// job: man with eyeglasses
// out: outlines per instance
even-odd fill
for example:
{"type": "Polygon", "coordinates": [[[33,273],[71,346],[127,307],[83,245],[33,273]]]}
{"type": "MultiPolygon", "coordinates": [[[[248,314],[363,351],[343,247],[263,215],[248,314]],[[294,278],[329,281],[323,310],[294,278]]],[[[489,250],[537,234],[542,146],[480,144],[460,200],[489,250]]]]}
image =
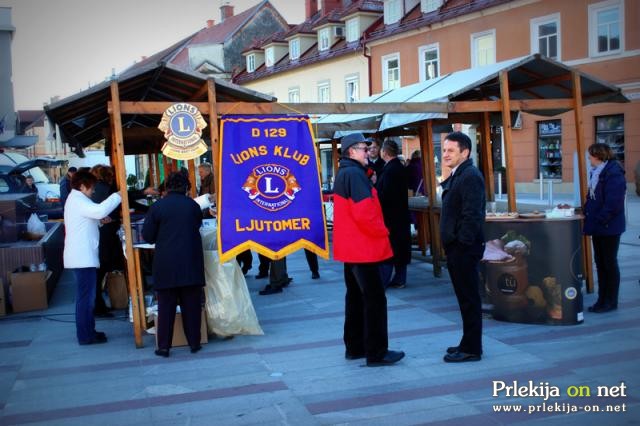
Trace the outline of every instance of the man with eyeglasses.
{"type": "Polygon", "coordinates": [[[389,239],[389,233],[384,223],[381,208],[376,191],[366,174],[368,161],[368,142],[360,132],[345,136],[342,140],[342,155],[334,186],[334,225],[333,236],[334,258],[344,263],[344,275],[346,288],[344,333],[343,337],[346,349],[345,359],[352,360],[366,357],[366,365],[371,367],[395,364],[405,356],[404,351],[388,351],[387,310],[387,302],[379,268],[380,262],[390,259],[393,255],[389,239]]]}

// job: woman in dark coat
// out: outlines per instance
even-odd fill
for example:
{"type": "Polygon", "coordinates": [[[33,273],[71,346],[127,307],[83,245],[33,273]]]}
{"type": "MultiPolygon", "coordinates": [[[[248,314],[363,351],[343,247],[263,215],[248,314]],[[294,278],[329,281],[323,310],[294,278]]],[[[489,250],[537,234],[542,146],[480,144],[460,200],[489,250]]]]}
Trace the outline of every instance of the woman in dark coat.
{"type": "Polygon", "coordinates": [[[615,160],[615,155],[609,146],[603,143],[597,143],[590,146],[588,150],[591,167],[589,178],[589,190],[584,210],[585,216],[583,233],[592,236],[598,283],[598,298],[595,304],[588,308],[589,312],[602,313],[617,309],[620,275],[617,257],[621,234],[625,231],[624,203],[626,190],[626,184],[623,167],[615,160]]]}
{"type": "MultiPolygon", "coordinates": [[[[122,271],[124,268],[124,257],[120,239],[117,233],[120,228],[121,223],[120,216],[120,209],[116,209],[108,216],[101,220],[101,225],[99,229],[100,236],[99,249],[100,266],[97,271],[96,294],[94,311],[94,315],[100,317],[114,317],[109,311],[104,301],[102,284],[106,274],[117,270],[122,271]]],[[[91,198],[95,203],[99,203],[103,201],[116,191],[114,184],[114,175],[113,170],[110,166],[102,165],[96,165],[90,171],[97,179],[94,192],[91,198]]]]}
{"type": "Polygon", "coordinates": [[[387,140],[382,144],[381,155],[385,163],[381,173],[376,183],[376,187],[382,209],[385,225],[389,231],[389,237],[394,255],[390,263],[385,263],[381,268],[385,287],[403,288],[406,284],[407,266],[410,262],[411,254],[410,216],[408,206],[408,176],[407,169],[397,157],[400,152],[398,145],[392,140],[387,140]],[[395,274],[391,279],[391,270],[395,268],[395,274]]]}
{"type": "Polygon", "coordinates": [[[173,327],[177,305],[180,304],[185,336],[193,354],[201,349],[200,342],[201,313],[203,298],[203,288],[205,284],[203,250],[199,229],[202,223],[202,213],[197,203],[186,195],[190,187],[189,179],[182,173],[176,172],[170,174],[165,183],[167,194],[164,198],[151,205],[144,222],[143,237],[146,242],[156,244],[153,262],[153,280],[158,302],[158,316],[157,335],[158,349],[154,352],[159,356],[168,357],[172,343],[173,327]]]}

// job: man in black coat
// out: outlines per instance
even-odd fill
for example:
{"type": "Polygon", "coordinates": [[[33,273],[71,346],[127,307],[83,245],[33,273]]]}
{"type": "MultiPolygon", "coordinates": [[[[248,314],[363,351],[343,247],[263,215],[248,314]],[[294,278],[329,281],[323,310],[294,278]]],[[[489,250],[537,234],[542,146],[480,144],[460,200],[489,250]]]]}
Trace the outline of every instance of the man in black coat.
{"type": "Polygon", "coordinates": [[[404,288],[406,284],[407,267],[411,259],[410,217],[408,205],[408,175],[407,170],[398,157],[400,149],[395,141],[388,139],[381,146],[381,157],[385,161],[385,165],[376,182],[376,187],[382,210],[385,225],[389,231],[389,237],[394,255],[390,262],[381,263],[384,287],[404,288]],[[394,268],[396,273],[391,277],[394,268]]]}
{"type": "Polygon", "coordinates": [[[479,289],[479,264],[484,252],[484,240],[483,230],[486,203],[484,179],[481,173],[473,164],[470,158],[471,142],[468,136],[460,132],[453,132],[448,135],[443,144],[442,164],[452,170],[451,175],[441,184],[443,189],[440,228],[441,238],[447,259],[447,267],[460,308],[463,324],[463,335],[458,346],[448,347],[444,358],[444,362],[457,362],[480,361],[482,352],[482,324],[481,301],[479,289]]]}
{"type": "Polygon", "coordinates": [[[143,231],[144,240],[155,245],[153,265],[154,291],[156,291],[158,303],[158,317],[157,336],[158,348],[155,353],[159,356],[168,357],[172,343],[173,327],[176,311],[176,305],[180,305],[183,322],[184,332],[192,353],[199,351],[201,338],[200,331],[203,288],[205,284],[203,250],[199,229],[202,223],[202,213],[197,203],[186,195],[190,187],[189,179],[179,171],[170,174],[166,181],[167,195],[150,207],[144,222],[143,231]]]}

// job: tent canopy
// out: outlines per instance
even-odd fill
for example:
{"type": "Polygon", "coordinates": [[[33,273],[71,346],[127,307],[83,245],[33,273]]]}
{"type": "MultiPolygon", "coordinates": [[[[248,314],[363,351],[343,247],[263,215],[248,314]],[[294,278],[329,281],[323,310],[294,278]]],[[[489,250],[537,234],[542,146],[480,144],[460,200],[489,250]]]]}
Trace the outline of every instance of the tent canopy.
{"type": "MultiPolygon", "coordinates": [[[[207,101],[207,78],[201,74],[192,73],[161,61],[131,68],[114,78],[118,82],[121,101],[151,102],[156,101],[172,102],[207,101]]],[[[110,123],[107,102],[111,100],[110,81],[105,81],[86,90],[45,107],[45,111],[51,121],[58,125],[63,143],[68,143],[76,153],[81,154],[83,148],[108,137],[110,123]]],[[[275,98],[215,78],[216,102],[273,102],[275,98]]],[[[161,120],[159,116],[150,114],[122,115],[123,127],[127,129],[144,128],[155,128],[161,120]]],[[[127,153],[147,152],[143,147],[131,147],[127,140],[127,153]]],[[[162,138],[162,133],[158,130],[158,137],[162,138]]]]}
{"type": "MultiPolygon", "coordinates": [[[[422,82],[376,94],[358,101],[362,103],[411,103],[497,100],[501,98],[499,76],[502,71],[508,72],[510,100],[556,99],[566,99],[572,97],[572,83],[571,74],[574,70],[569,67],[541,55],[536,54],[476,68],[458,71],[422,82]]],[[[429,119],[445,119],[449,117],[447,113],[426,111],[422,113],[350,114],[328,114],[316,120],[322,137],[339,137],[351,131],[365,131],[369,132],[382,131],[429,119]]],[[[583,105],[604,102],[628,102],[618,87],[580,72],[583,105]]],[[[567,111],[562,109],[551,109],[547,110],[536,110],[535,114],[551,116],[567,111]]]]}

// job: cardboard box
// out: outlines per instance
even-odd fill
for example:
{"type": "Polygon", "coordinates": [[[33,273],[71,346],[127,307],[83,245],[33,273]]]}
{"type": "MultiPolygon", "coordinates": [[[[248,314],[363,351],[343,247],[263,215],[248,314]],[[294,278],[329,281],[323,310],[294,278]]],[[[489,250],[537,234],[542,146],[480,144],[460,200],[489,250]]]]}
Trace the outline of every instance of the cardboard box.
{"type": "MultiPolygon", "coordinates": [[[[177,313],[174,322],[174,326],[172,340],[172,347],[188,346],[188,344],[183,329],[182,317],[181,313],[177,313]]],[[[206,344],[208,341],[207,325],[204,308],[201,314],[201,344],[206,344]]],[[[156,330],[156,349],[157,347],[157,338],[158,322],[156,316],[154,323],[156,330]]]]}
{"type": "Polygon", "coordinates": [[[47,279],[51,276],[52,271],[37,271],[35,272],[17,272],[11,274],[10,298],[14,313],[21,312],[48,309],[47,294],[47,279]]]}
{"type": "Polygon", "coordinates": [[[117,272],[112,272],[107,274],[106,281],[106,285],[112,309],[126,309],[128,306],[129,295],[127,287],[126,279],[123,273],[117,272]]]}
{"type": "Polygon", "coordinates": [[[0,316],[5,316],[6,314],[5,292],[2,279],[0,279],[0,316]]]}

